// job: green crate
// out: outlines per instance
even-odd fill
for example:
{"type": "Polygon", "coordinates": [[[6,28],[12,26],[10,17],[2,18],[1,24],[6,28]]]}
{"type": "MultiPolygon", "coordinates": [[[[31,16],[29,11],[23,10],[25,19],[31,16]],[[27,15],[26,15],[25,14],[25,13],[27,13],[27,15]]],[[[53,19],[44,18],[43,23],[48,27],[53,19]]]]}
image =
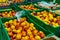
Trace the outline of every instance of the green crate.
{"type": "MultiPolygon", "coordinates": [[[[2,39],[2,36],[1,33],[2,35],[1,31],[2,33],[1,28],[1,23],[0,25],[0,40],[2,39]]],[[[1,22],[1,18],[0,20],[1,22]]]]}
{"type": "MultiPolygon", "coordinates": [[[[32,4],[34,7],[39,9],[40,11],[42,8],[35,6],[34,3],[30,2],[26,3],[24,3],[19,5],[15,4],[16,8],[22,10],[26,10],[19,7],[22,5],[28,5],[32,4]]],[[[30,11],[38,11],[36,10],[27,10],[30,11]]]]}
{"type": "Polygon", "coordinates": [[[35,6],[39,8],[51,10],[52,10],[54,9],[45,8],[41,6],[36,6],[35,4],[37,4],[36,2],[34,5],[35,6]]]}
{"type": "Polygon", "coordinates": [[[20,11],[19,8],[17,8],[16,4],[10,4],[10,7],[14,10],[20,11]]]}
{"type": "MultiPolygon", "coordinates": [[[[47,30],[48,30],[53,33],[56,28],[55,28],[51,25],[49,25],[43,22],[43,21],[32,15],[31,16],[31,11],[25,11],[27,12],[27,16],[33,20],[39,25],[43,28],[47,30]]],[[[39,10],[41,11],[35,11],[37,12],[41,12],[45,10],[39,10]]],[[[57,14],[56,16],[58,16],[57,14]]],[[[46,9],[46,11],[47,11],[47,10],[46,9]]],[[[48,12],[49,12],[49,11],[48,10],[48,12]]]]}
{"type": "MultiPolygon", "coordinates": [[[[47,30],[45,30],[40,26],[31,19],[26,15],[27,16],[22,16],[25,17],[26,17],[28,22],[31,23],[29,22],[34,23],[34,27],[35,26],[37,30],[42,31],[45,33],[46,37],[52,36],[54,34],[52,33],[47,30]]],[[[2,40],[10,40],[9,36],[6,30],[5,29],[4,25],[2,24],[5,23],[6,21],[10,21],[8,20],[5,21],[5,19],[3,23],[3,20],[1,18],[2,22],[1,20],[1,24],[2,30],[1,28],[2,32],[3,36],[2,34],[2,40]],[[5,38],[5,36],[6,36],[6,37],[5,38]]],[[[14,17],[14,19],[15,19],[15,18],[14,17]]],[[[12,18],[12,20],[13,20],[13,19],[12,18]]]]}
{"type": "Polygon", "coordinates": [[[9,9],[0,9],[0,12],[9,11],[13,10],[11,8],[9,9]]]}
{"type": "Polygon", "coordinates": [[[53,0],[45,0],[43,1],[49,2],[53,2],[53,0]]]}
{"type": "MultiPolygon", "coordinates": [[[[1,17],[3,18],[0,19],[5,20],[9,20],[17,17],[15,15],[14,17],[8,18],[1,17]]],[[[9,10],[4,10],[0,11],[0,13],[3,12],[7,11],[8,12],[13,10],[11,9],[7,9],[9,10]]],[[[4,21],[3,20],[3,22],[4,22],[4,21]]]]}
{"type": "MultiPolygon", "coordinates": [[[[60,0],[42,0],[44,1],[49,2],[53,2],[55,5],[56,3],[60,4],[59,1],[60,0]]],[[[56,10],[60,9],[60,7],[56,7],[55,9],[44,8],[47,9],[52,10],[56,10]]],[[[42,6],[38,6],[38,7],[42,7],[43,8],[42,6]]],[[[41,2],[41,0],[39,1],[38,2],[41,2]]],[[[37,4],[37,2],[35,3],[36,4],[37,4]]],[[[36,6],[37,5],[35,5],[35,6],[36,6]]]]}
{"type": "Polygon", "coordinates": [[[3,25],[1,19],[0,20],[0,33],[1,37],[0,35],[0,40],[9,40],[9,38],[7,33],[4,27],[5,26],[1,26],[3,25]],[[6,38],[5,39],[5,37],[6,37],[6,38]]]}
{"type": "Polygon", "coordinates": [[[56,0],[55,2],[59,4],[60,4],[60,0],[56,0]]]}

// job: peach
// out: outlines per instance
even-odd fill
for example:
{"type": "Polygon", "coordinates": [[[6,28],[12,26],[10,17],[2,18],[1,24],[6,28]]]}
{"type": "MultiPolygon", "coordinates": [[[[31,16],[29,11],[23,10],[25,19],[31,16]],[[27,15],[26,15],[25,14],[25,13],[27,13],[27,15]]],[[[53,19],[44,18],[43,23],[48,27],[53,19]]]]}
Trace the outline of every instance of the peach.
{"type": "Polygon", "coordinates": [[[33,30],[33,34],[36,35],[38,32],[38,30],[33,30]]]}
{"type": "Polygon", "coordinates": [[[34,27],[34,24],[32,23],[30,23],[30,27],[34,27]]]}
{"type": "Polygon", "coordinates": [[[15,29],[15,26],[13,25],[11,25],[11,29],[15,29]]]}
{"type": "Polygon", "coordinates": [[[16,37],[17,40],[20,39],[21,39],[21,34],[17,34],[16,37]]]}
{"type": "Polygon", "coordinates": [[[43,32],[41,31],[37,33],[39,34],[38,35],[42,38],[46,37],[45,36],[43,32]]]}
{"type": "Polygon", "coordinates": [[[12,24],[15,26],[17,25],[17,24],[14,20],[12,24]]]}
{"type": "Polygon", "coordinates": [[[8,22],[4,23],[5,27],[7,24],[6,30],[7,30],[9,35],[11,39],[12,40],[36,40],[41,39],[38,37],[42,36],[41,37],[45,36],[43,32],[39,32],[38,34],[38,30],[35,29],[37,28],[35,28],[33,23],[28,23],[26,20],[26,18],[22,18],[19,20],[24,20],[22,22],[15,19],[16,20],[11,20],[8,22]],[[14,23],[15,23],[15,24],[14,25],[14,23]],[[15,25],[16,25],[16,26],[15,27],[15,25]]]}
{"type": "Polygon", "coordinates": [[[25,26],[26,24],[27,23],[23,22],[22,21],[21,26],[25,26]]]}
{"type": "Polygon", "coordinates": [[[19,29],[17,29],[17,33],[20,33],[22,31],[19,29]]]}
{"type": "Polygon", "coordinates": [[[15,14],[15,10],[14,12],[12,11],[8,12],[2,12],[0,15],[2,17],[10,18],[15,16],[16,12],[15,14]],[[12,14],[12,12],[13,12],[13,13],[12,14]]]}
{"type": "Polygon", "coordinates": [[[7,22],[3,24],[6,26],[4,27],[8,27],[8,22],[7,22]]]}
{"type": "Polygon", "coordinates": [[[17,30],[15,29],[13,29],[12,32],[17,33],[17,30]]]}
{"type": "Polygon", "coordinates": [[[18,22],[17,25],[14,27],[17,29],[20,27],[18,22]]]}
{"type": "Polygon", "coordinates": [[[27,10],[38,10],[40,9],[36,8],[31,4],[29,5],[21,5],[20,8],[27,10]]]}
{"type": "Polygon", "coordinates": [[[29,36],[25,36],[24,39],[25,40],[29,40],[29,36]]]}
{"type": "Polygon", "coordinates": [[[56,14],[54,14],[51,12],[41,11],[43,12],[39,12],[35,13],[37,12],[32,12],[31,14],[41,20],[45,23],[49,25],[51,24],[51,25],[56,27],[57,26],[59,26],[58,22],[57,24],[57,19],[60,19],[60,16],[56,16],[56,14]],[[52,23],[53,22],[55,23],[52,23]],[[55,25],[55,24],[56,24],[57,25],[55,25]]]}
{"type": "Polygon", "coordinates": [[[12,30],[9,28],[5,28],[8,32],[12,30]]]}
{"type": "Polygon", "coordinates": [[[27,30],[27,35],[31,35],[32,34],[31,30],[27,30]]]}
{"type": "Polygon", "coordinates": [[[33,38],[35,36],[32,34],[28,36],[31,38],[33,38]]]}
{"type": "Polygon", "coordinates": [[[13,20],[11,20],[8,22],[12,24],[13,20]]]}
{"type": "Polygon", "coordinates": [[[32,40],[37,40],[34,38],[29,38],[32,40]]]}
{"type": "Polygon", "coordinates": [[[21,23],[27,20],[25,19],[27,18],[21,18],[20,21],[21,23]]]}
{"type": "Polygon", "coordinates": [[[8,32],[9,36],[13,36],[13,33],[12,32],[8,32]]]}
{"type": "Polygon", "coordinates": [[[22,31],[22,36],[26,36],[26,32],[24,31],[22,31]]]}
{"type": "Polygon", "coordinates": [[[40,36],[36,35],[38,36],[35,36],[35,38],[36,40],[40,40],[40,36]]]}
{"type": "Polygon", "coordinates": [[[24,37],[22,37],[21,40],[24,40],[24,37]]]}
{"type": "Polygon", "coordinates": [[[16,38],[16,34],[15,35],[14,33],[13,38],[16,38]]]}

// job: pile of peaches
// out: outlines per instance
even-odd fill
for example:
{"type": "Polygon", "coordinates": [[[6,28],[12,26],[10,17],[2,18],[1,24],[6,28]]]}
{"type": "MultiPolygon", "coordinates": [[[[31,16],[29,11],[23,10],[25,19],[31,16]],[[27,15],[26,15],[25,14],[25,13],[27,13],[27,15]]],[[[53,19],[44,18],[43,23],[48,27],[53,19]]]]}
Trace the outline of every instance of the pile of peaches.
{"type": "Polygon", "coordinates": [[[60,16],[58,16],[55,14],[51,12],[43,11],[41,12],[32,12],[31,14],[41,20],[45,23],[49,25],[51,25],[55,27],[56,27],[60,26],[60,16]]]}
{"type": "Polygon", "coordinates": [[[0,14],[0,18],[10,18],[15,16],[16,13],[13,9],[12,11],[6,12],[1,12],[0,14]]]}
{"type": "Polygon", "coordinates": [[[21,5],[20,8],[27,10],[38,10],[40,9],[36,8],[31,4],[29,5],[21,5]]]}
{"type": "Polygon", "coordinates": [[[8,6],[10,4],[7,2],[3,3],[0,3],[0,6],[8,6]]]}
{"type": "Polygon", "coordinates": [[[12,0],[13,4],[14,3],[24,2],[24,0],[12,0]]]}
{"type": "Polygon", "coordinates": [[[40,39],[45,37],[45,34],[41,31],[39,31],[35,28],[33,23],[31,23],[27,22],[26,18],[24,17],[22,18],[18,19],[20,20],[13,19],[15,20],[11,20],[9,21],[4,23],[5,27],[5,28],[7,31],[9,35],[11,40],[40,40],[40,39]]]}

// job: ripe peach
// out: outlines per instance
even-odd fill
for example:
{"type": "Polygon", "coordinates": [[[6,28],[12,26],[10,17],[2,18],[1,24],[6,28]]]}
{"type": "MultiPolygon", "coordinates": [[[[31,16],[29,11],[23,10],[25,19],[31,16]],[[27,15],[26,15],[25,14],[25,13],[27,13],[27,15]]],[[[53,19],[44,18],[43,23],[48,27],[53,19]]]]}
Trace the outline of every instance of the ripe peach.
{"type": "Polygon", "coordinates": [[[11,40],[13,40],[13,37],[10,37],[11,40]]]}
{"type": "Polygon", "coordinates": [[[15,16],[15,13],[12,13],[13,16],[15,16]]]}
{"type": "Polygon", "coordinates": [[[12,30],[9,28],[5,28],[8,32],[12,30]]]}
{"type": "Polygon", "coordinates": [[[24,40],[24,37],[22,37],[21,40],[24,40]]]}
{"type": "Polygon", "coordinates": [[[8,12],[5,12],[6,15],[8,12]]]}
{"type": "Polygon", "coordinates": [[[13,20],[13,25],[16,26],[18,24],[14,21],[13,20]]]}
{"type": "Polygon", "coordinates": [[[40,40],[40,36],[36,35],[38,36],[35,36],[35,38],[36,40],[40,40]]]}
{"type": "Polygon", "coordinates": [[[37,14],[36,12],[34,12],[30,14],[34,15],[38,15],[37,14]]]}
{"type": "Polygon", "coordinates": [[[37,33],[39,34],[38,35],[42,38],[46,37],[45,36],[43,32],[41,31],[37,33]]]}
{"type": "Polygon", "coordinates": [[[53,18],[54,20],[55,23],[57,20],[57,18],[53,18]]]}
{"type": "Polygon", "coordinates": [[[2,16],[5,16],[4,12],[3,14],[2,12],[2,16]]]}
{"type": "Polygon", "coordinates": [[[13,36],[13,33],[12,32],[8,32],[9,36],[13,36]]]}
{"type": "Polygon", "coordinates": [[[16,32],[19,33],[22,31],[19,29],[18,28],[16,32]]]}
{"type": "Polygon", "coordinates": [[[37,28],[33,27],[34,30],[37,28]]]}
{"type": "Polygon", "coordinates": [[[31,27],[29,27],[29,30],[33,30],[33,28],[31,27]]]}
{"type": "Polygon", "coordinates": [[[38,10],[40,9],[36,8],[31,4],[29,5],[23,5],[19,7],[26,10],[38,10]]]}
{"type": "Polygon", "coordinates": [[[30,40],[37,40],[34,38],[30,38],[30,40]]]}
{"type": "Polygon", "coordinates": [[[24,31],[22,31],[22,36],[26,36],[26,32],[24,31]]]}
{"type": "Polygon", "coordinates": [[[8,13],[7,15],[8,19],[10,16],[8,13]]]}
{"type": "Polygon", "coordinates": [[[37,12],[37,15],[40,15],[40,12],[37,12]]]}
{"type": "Polygon", "coordinates": [[[11,24],[9,23],[6,25],[9,27],[11,27],[11,24]]]}
{"type": "Polygon", "coordinates": [[[8,27],[8,22],[6,22],[4,23],[5,27],[8,27]]]}
{"type": "Polygon", "coordinates": [[[21,26],[25,26],[26,24],[27,23],[23,22],[22,21],[21,26]]]}
{"type": "Polygon", "coordinates": [[[58,26],[60,25],[57,23],[55,23],[56,28],[58,26]]]}
{"type": "Polygon", "coordinates": [[[20,27],[18,22],[17,25],[14,27],[17,29],[20,27]]]}
{"type": "Polygon", "coordinates": [[[22,22],[26,21],[26,18],[22,18],[21,17],[20,22],[22,22]]]}
{"type": "Polygon", "coordinates": [[[16,13],[11,11],[9,12],[2,12],[0,15],[2,17],[10,18],[11,17],[15,16],[16,13]],[[15,15],[12,15],[13,14],[15,15]]]}
{"type": "Polygon", "coordinates": [[[57,20],[57,21],[60,26],[60,19],[57,20]]]}
{"type": "Polygon", "coordinates": [[[50,24],[53,26],[55,25],[55,26],[59,26],[59,24],[57,23],[57,19],[59,19],[60,18],[59,16],[57,16],[51,12],[46,12],[46,11],[43,11],[39,13],[39,12],[36,13],[36,12],[33,12],[31,14],[39,19],[45,22],[43,22],[50,25],[50,24]],[[55,24],[52,24],[53,21],[55,24]],[[56,25],[55,24],[56,24],[56,25]]]}
{"type": "Polygon", "coordinates": [[[16,38],[16,34],[13,34],[13,38],[16,38]]]}
{"type": "Polygon", "coordinates": [[[36,35],[38,32],[38,30],[33,30],[33,34],[36,35]]]}
{"type": "Polygon", "coordinates": [[[34,27],[34,24],[32,23],[30,23],[30,27],[34,27]]]}
{"type": "Polygon", "coordinates": [[[24,29],[21,27],[18,28],[22,31],[24,29]]]}
{"type": "Polygon", "coordinates": [[[25,36],[24,39],[25,40],[29,40],[29,36],[25,36]]]}
{"type": "Polygon", "coordinates": [[[31,30],[27,30],[27,35],[31,35],[32,34],[31,30]]]}
{"type": "Polygon", "coordinates": [[[13,20],[11,20],[8,22],[12,24],[13,20]]]}
{"type": "Polygon", "coordinates": [[[11,25],[11,29],[15,29],[15,26],[13,25],[11,25]]]}
{"type": "Polygon", "coordinates": [[[16,37],[17,40],[20,39],[21,39],[21,34],[17,34],[16,37]]]}
{"type": "Polygon", "coordinates": [[[32,34],[28,36],[31,38],[33,38],[35,36],[32,34]]]}
{"type": "Polygon", "coordinates": [[[9,22],[4,23],[5,25],[7,25],[6,29],[8,31],[8,33],[11,39],[11,40],[38,40],[41,35],[43,35],[43,34],[41,34],[41,32],[39,32],[39,34],[38,34],[38,30],[36,30],[36,28],[35,28],[33,23],[29,23],[26,21],[26,18],[21,18],[21,20],[23,20],[22,22],[18,21],[15,19],[15,20],[10,20],[9,22]],[[38,37],[38,35],[40,36],[38,37]],[[15,25],[14,24],[15,23],[15,25]],[[16,26],[15,26],[16,25],[16,26]],[[31,39],[32,38],[32,39],[31,39]],[[36,38],[36,39],[35,39],[36,38]]]}
{"type": "Polygon", "coordinates": [[[13,29],[12,32],[17,33],[17,30],[15,29],[13,29]]]}
{"type": "Polygon", "coordinates": [[[30,25],[28,24],[30,23],[25,23],[26,25],[22,28],[27,29],[28,29],[30,25]]]}

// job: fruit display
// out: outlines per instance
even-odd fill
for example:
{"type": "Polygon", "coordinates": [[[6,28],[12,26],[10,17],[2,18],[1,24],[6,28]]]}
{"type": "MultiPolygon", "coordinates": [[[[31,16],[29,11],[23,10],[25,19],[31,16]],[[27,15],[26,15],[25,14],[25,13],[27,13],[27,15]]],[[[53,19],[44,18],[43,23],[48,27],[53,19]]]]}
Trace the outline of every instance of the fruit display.
{"type": "Polygon", "coordinates": [[[15,16],[16,13],[13,9],[12,11],[6,12],[4,12],[0,13],[0,18],[10,18],[15,16]]]}
{"type": "Polygon", "coordinates": [[[9,21],[4,23],[5,27],[5,28],[7,31],[11,40],[40,40],[40,39],[45,37],[45,34],[41,31],[39,31],[35,28],[33,23],[31,23],[27,22],[26,18],[24,17],[22,18],[18,19],[20,20],[13,19],[15,20],[11,20],[9,21]]]}
{"type": "Polygon", "coordinates": [[[37,2],[37,4],[34,4],[37,6],[50,9],[55,9],[60,6],[56,3],[54,4],[53,2],[49,2],[41,1],[42,2],[37,2]]]}
{"type": "Polygon", "coordinates": [[[3,6],[8,6],[10,4],[7,2],[3,3],[0,3],[0,7],[3,6]]]}
{"type": "Polygon", "coordinates": [[[38,10],[40,9],[36,8],[31,4],[29,5],[22,5],[19,7],[25,10],[38,10]]]}
{"type": "Polygon", "coordinates": [[[46,24],[51,25],[54,27],[56,27],[60,26],[60,16],[58,16],[55,14],[51,12],[43,11],[41,12],[32,12],[31,14],[36,17],[42,21],[46,24]]]}
{"type": "Polygon", "coordinates": [[[8,0],[0,0],[0,2],[6,2],[8,0]]]}
{"type": "Polygon", "coordinates": [[[14,3],[24,2],[24,0],[12,0],[13,4],[14,3]]]}

